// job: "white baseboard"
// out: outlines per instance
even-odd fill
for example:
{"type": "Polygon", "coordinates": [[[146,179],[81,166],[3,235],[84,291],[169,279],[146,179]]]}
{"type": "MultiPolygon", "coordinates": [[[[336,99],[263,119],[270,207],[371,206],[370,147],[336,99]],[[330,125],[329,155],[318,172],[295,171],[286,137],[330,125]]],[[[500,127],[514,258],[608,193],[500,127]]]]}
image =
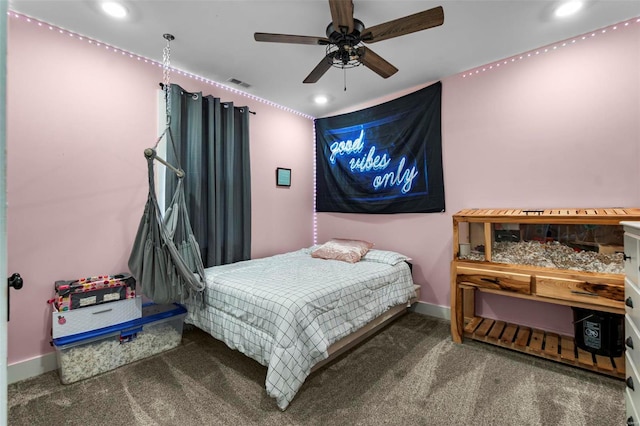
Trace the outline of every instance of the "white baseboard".
{"type": "Polygon", "coordinates": [[[410,307],[410,311],[412,311],[417,313],[434,317],[445,320],[450,321],[450,307],[441,306],[424,302],[417,302],[410,307]]]}
{"type": "MultiPolygon", "coordinates": [[[[24,380],[49,372],[58,368],[56,355],[55,351],[41,356],[17,363],[12,364],[7,367],[7,383],[10,384],[24,380]]],[[[450,319],[450,308],[422,302],[416,302],[408,310],[421,314],[430,316],[449,321],[450,319]]]]}
{"type": "Polygon", "coordinates": [[[56,355],[55,351],[47,354],[28,360],[12,364],[7,367],[7,384],[11,384],[17,382],[37,376],[56,369],[58,368],[56,355]]]}

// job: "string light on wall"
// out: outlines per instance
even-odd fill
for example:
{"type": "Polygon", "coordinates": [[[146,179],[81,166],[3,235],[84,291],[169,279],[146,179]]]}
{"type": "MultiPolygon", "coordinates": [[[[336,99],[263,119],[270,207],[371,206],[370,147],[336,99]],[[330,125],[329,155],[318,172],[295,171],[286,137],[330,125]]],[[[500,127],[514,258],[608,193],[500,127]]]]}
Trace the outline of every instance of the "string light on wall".
{"type": "Polygon", "coordinates": [[[553,52],[566,47],[574,45],[580,42],[585,41],[594,37],[605,34],[609,31],[614,31],[630,27],[633,24],[640,24],[640,17],[627,20],[581,36],[578,36],[572,39],[544,47],[502,60],[466,71],[460,74],[464,78],[478,75],[488,71],[492,70],[527,59],[544,54],[553,52]]]}
{"type": "MultiPolygon", "coordinates": [[[[11,11],[7,11],[8,18],[16,19],[45,28],[57,34],[67,36],[113,53],[117,53],[143,63],[162,68],[163,64],[157,61],[136,54],[87,37],[79,34],[47,23],[28,16],[11,11]]],[[[209,85],[247,98],[285,111],[312,120],[315,118],[309,115],[278,104],[274,102],[256,96],[189,72],[177,69],[172,67],[171,71],[183,76],[196,80],[209,85]]]]}
{"type": "Polygon", "coordinates": [[[318,225],[317,202],[317,158],[315,146],[316,136],[315,123],[313,129],[313,245],[317,244],[318,238],[318,225]]]}

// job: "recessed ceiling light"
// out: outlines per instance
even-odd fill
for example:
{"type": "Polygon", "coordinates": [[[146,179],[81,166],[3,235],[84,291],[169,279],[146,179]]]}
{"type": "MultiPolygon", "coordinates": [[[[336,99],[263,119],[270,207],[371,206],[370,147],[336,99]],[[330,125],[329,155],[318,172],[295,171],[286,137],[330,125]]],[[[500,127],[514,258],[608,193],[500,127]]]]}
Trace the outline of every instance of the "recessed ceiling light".
{"type": "Polygon", "coordinates": [[[317,104],[326,104],[328,101],[328,97],[323,95],[319,95],[314,97],[314,102],[317,104]]]}
{"type": "Polygon", "coordinates": [[[569,16],[577,12],[581,9],[583,5],[583,1],[577,0],[572,0],[563,3],[556,8],[555,13],[555,17],[564,17],[569,16]]]}
{"type": "Polygon", "coordinates": [[[101,9],[108,15],[115,18],[122,19],[128,15],[128,11],[126,7],[120,3],[113,1],[105,1],[101,3],[101,9]]]}

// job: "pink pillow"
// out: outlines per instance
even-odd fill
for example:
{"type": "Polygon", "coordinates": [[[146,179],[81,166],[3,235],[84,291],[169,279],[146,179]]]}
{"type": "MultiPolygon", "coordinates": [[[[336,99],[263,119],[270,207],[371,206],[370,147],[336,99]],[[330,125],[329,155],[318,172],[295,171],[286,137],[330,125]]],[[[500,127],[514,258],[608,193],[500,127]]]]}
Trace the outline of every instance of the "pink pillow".
{"type": "Polygon", "coordinates": [[[374,244],[366,241],[334,238],[321,245],[311,253],[311,256],[315,258],[330,259],[343,261],[351,263],[356,263],[372,248],[374,244]]]}

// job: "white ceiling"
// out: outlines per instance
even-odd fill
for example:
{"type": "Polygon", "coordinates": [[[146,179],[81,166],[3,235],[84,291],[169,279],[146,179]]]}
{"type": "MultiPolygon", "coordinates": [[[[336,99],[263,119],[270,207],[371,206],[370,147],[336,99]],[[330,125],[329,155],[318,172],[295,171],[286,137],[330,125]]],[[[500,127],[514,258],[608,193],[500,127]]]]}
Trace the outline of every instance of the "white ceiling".
{"type": "Polygon", "coordinates": [[[9,0],[9,9],[162,63],[162,51],[166,44],[163,34],[170,33],[176,37],[171,44],[171,66],[184,71],[240,89],[248,93],[315,117],[324,116],[386,95],[449,76],[498,60],[640,16],[640,0],[592,0],[577,15],[561,20],[552,17],[552,11],[561,1],[531,0],[444,0],[440,1],[354,0],[354,16],[369,27],[441,5],[444,9],[445,20],[442,26],[372,44],[366,45],[400,70],[386,80],[362,66],[344,71],[333,67],[315,84],[301,83],[326,53],[324,46],[255,42],[253,32],[264,32],[325,37],[325,29],[332,19],[327,0],[223,0],[177,1],[155,0],[122,1],[131,12],[129,19],[118,21],[100,14],[95,0],[9,0]],[[318,94],[326,94],[331,101],[325,106],[314,105],[312,98],[318,94]],[[252,85],[246,89],[226,82],[232,77],[252,85]]]}

